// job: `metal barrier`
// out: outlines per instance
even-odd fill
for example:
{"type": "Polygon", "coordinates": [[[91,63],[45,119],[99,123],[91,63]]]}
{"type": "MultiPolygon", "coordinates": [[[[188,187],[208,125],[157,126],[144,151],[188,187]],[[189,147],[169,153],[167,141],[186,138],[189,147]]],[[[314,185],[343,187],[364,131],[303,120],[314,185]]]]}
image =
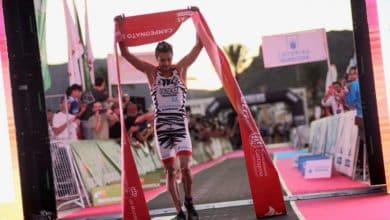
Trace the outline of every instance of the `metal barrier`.
{"type": "Polygon", "coordinates": [[[59,106],[60,104],[61,98],[65,96],[65,95],[63,92],[62,94],[50,95],[46,95],[45,97],[45,101],[46,109],[50,109],[55,113],[58,109],[59,111],[59,106]]]}
{"type": "Polygon", "coordinates": [[[50,148],[52,160],[52,164],[54,179],[55,190],[57,205],[57,210],[59,210],[63,207],[67,205],[74,204],[78,206],[83,208],[90,205],[90,201],[88,195],[86,191],[78,170],[76,167],[69,145],[63,141],[59,140],[55,140],[50,142],[50,148]]]}

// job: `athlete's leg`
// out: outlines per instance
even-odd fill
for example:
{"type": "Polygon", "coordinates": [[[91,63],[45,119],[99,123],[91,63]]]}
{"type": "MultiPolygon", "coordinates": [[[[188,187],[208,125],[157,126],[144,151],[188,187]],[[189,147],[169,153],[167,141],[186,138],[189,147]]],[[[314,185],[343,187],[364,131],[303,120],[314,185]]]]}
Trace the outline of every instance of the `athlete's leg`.
{"type": "Polygon", "coordinates": [[[180,165],[182,176],[182,181],[185,194],[185,199],[184,204],[186,208],[188,216],[187,220],[195,220],[199,219],[199,216],[193,205],[192,192],[192,175],[190,167],[191,159],[191,155],[179,155],[178,157],[180,161],[180,165]]]}
{"type": "Polygon", "coordinates": [[[190,167],[191,160],[191,156],[187,155],[180,155],[178,156],[180,164],[180,169],[182,176],[182,180],[185,196],[187,198],[192,198],[192,175],[190,167]]]}
{"type": "Polygon", "coordinates": [[[175,166],[177,169],[178,170],[176,174],[176,180],[178,184],[182,183],[182,175],[180,167],[180,160],[177,159],[175,162],[175,166]]]}
{"type": "Polygon", "coordinates": [[[169,194],[170,192],[171,198],[178,213],[182,211],[181,206],[180,196],[177,182],[176,181],[176,175],[178,171],[179,170],[175,167],[174,158],[171,159],[173,160],[165,161],[164,160],[164,165],[166,176],[168,188],[168,189],[169,194]]]}

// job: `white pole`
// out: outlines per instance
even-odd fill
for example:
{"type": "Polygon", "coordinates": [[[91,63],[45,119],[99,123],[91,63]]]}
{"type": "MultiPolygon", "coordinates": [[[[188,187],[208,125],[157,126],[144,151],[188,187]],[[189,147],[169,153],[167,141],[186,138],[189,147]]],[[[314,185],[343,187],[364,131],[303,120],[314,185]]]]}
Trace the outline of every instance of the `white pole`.
{"type": "Polygon", "coordinates": [[[83,62],[83,58],[84,54],[79,58],[77,60],[79,70],[80,69],[79,73],[80,72],[82,83],[81,82],[82,86],[83,91],[87,90],[86,89],[85,81],[84,76],[83,62]],[[80,59],[81,57],[81,61],[80,59]]]}
{"type": "Polygon", "coordinates": [[[329,55],[329,51],[327,39],[326,30],[324,29],[322,29],[323,31],[324,45],[327,57],[327,61],[328,71],[330,71],[331,67],[330,57],[329,55]]]}
{"type": "MultiPolygon", "coordinates": [[[[111,70],[110,72],[111,65],[108,64],[111,62],[108,62],[110,56],[107,56],[107,79],[108,91],[109,97],[112,97],[112,83],[110,79],[111,79],[110,74],[111,70]]],[[[113,66],[116,62],[116,57],[114,56],[113,55],[114,59],[113,66]]],[[[114,44],[114,51],[116,48],[116,44],[114,44]]],[[[116,69],[115,69],[116,71],[118,70],[116,69]]],[[[117,80],[119,81],[118,78],[117,80]]]]}

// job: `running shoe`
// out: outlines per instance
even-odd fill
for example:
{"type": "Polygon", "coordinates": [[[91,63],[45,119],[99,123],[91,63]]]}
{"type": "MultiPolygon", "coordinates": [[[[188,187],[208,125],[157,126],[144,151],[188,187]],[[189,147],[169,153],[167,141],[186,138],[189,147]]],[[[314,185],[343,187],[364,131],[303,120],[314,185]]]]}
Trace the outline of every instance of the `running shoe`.
{"type": "Polygon", "coordinates": [[[187,212],[187,220],[199,220],[199,216],[197,212],[194,207],[192,202],[185,201],[184,204],[186,208],[187,212]]]}
{"type": "Polygon", "coordinates": [[[175,218],[171,219],[174,220],[186,220],[186,216],[183,211],[182,211],[178,213],[175,218]]]}

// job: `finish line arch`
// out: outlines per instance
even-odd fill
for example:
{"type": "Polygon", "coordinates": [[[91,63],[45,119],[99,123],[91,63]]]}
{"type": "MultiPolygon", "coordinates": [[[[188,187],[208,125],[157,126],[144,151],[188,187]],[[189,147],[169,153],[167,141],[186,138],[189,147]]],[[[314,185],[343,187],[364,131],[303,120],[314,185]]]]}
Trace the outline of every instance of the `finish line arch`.
{"type": "MultiPolygon", "coordinates": [[[[280,102],[284,102],[290,106],[293,117],[293,125],[298,126],[303,125],[307,123],[305,113],[304,101],[301,97],[291,90],[282,90],[280,91],[274,91],[270,92],[262,93],[249,94],[244,96],[246,102],[249,106],[263,104],[280,102]]],[[[206,109],[206,116],[211,117],[216,116],[220,111],[225,109],[232,108],[232,106],[230,102],[226,96],[221,96],[215,98],[209,105],[206,109]]]]}

